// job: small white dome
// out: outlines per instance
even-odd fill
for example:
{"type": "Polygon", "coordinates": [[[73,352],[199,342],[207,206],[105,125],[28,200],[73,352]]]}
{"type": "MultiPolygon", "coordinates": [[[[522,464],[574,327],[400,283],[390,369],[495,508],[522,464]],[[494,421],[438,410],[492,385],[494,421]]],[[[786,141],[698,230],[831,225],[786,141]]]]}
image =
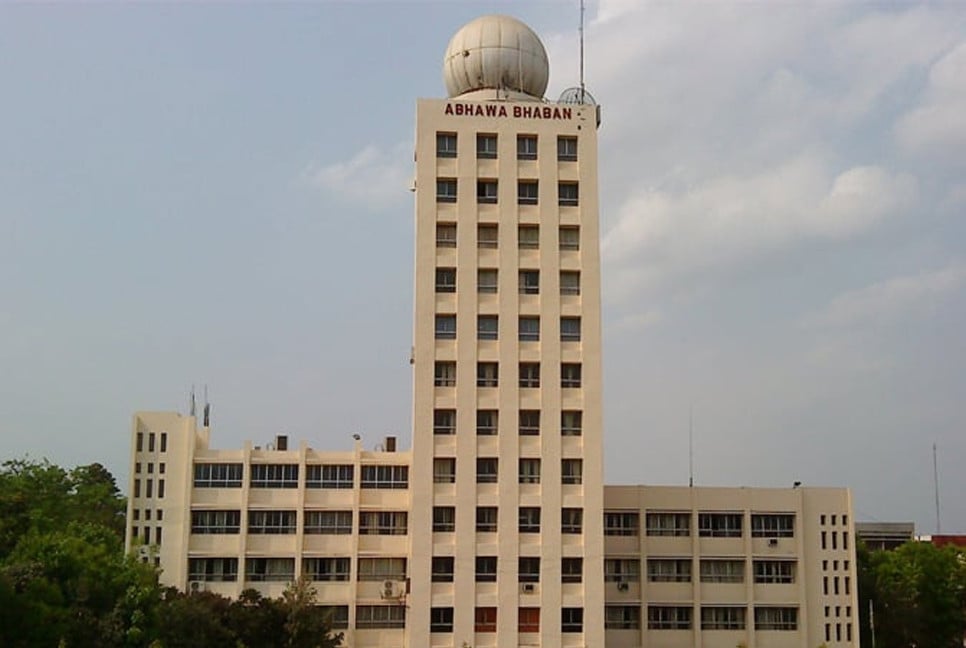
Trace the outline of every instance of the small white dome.
{"type": "Polygon", "coordinates": [[[543,98],[549,78],[549,67],[547,54],[539,38],[532,29],[517,19],[501,15],[491,15],[478,18],[464,25],[451,39],[444,58],[443,77],[450,98],[470,92],[483,89],[497,89],[521,92],[536,98],[543,98]]]}

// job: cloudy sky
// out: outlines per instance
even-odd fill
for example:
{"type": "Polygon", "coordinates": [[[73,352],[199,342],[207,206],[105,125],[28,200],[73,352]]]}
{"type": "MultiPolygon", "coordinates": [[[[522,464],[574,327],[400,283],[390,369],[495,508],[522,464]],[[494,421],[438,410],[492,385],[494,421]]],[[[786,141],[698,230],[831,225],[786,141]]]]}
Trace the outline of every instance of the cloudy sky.
{"type": "MultiPolygon", "coordinates": [[[[42,456],[67,465],[99,460],[126,481],[130,417],[138,409],[185,410],[191,384],[210,389],[217,446],[231,447],[284,432],[326,449],[348,448],[356,431],[370,444],[389,432],[410,439],[412,288],[412,147],[415,97],[442,97],[441,61],[448,39],[461,24],[482,13],[514,13],[541,34],[551,58],[550,98],[577,82],[577,0],[534,2],[429,2],[3,5],[0,15],[0,457],[42,456]]],[[[843,485],[852,487],[859,520],[915,520],[921,532],[935,531],[932,446],[938,444],[943,530],[966,532],[966,243],[966,4],[657,2],[602,0],[587,3],[587,86],[604,108],[600,137],[604,285],[606,472],[609,483],[687,483],[689,415],[693,418],[695,479],[704,485],[843,485]]]]}

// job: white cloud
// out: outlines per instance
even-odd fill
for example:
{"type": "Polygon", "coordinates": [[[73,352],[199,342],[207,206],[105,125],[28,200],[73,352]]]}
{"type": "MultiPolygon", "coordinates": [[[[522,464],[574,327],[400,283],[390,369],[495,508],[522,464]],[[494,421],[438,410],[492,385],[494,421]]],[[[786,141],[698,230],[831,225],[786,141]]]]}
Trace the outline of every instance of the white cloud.
{"type": "Polygon", "coordinates": [[[932,66],[929,76],[929,82],[923,103],[901,118],[896,125],[896,136],[901,145],[913,151],[929,151],[949,154],[950,161],[958,160],[961,164],[964,159],[963,150],[966,145],[966,42],[962,42],[932,66]]]}
{"type": "Polygon", "coordinates": [[[397,203],[404,197],[412,182],[413,171],[411,163],[406,163],[411,157],[411,146],[401,143],[387,151],[369,144],[348,160],[325,165],[310,164],[302,173],[303,180],[328,191],[340,200],[374,209],[381,209],[397,203]]]}

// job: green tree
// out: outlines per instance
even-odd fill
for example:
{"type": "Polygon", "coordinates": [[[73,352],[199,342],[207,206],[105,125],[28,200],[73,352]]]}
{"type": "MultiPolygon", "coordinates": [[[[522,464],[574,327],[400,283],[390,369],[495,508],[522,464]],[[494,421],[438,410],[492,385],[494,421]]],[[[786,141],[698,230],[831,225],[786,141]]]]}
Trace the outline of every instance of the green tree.
{"type": "Polygon", "coordinates": [[[340,645],[343,637],[342,633],[332,635],[330,621],[323,610],[316,603],[316,591],[309,580],[303,577],[291,584],[282,594],[282,606],[285,613],[285,633],[287,637],[286,647],[291,648],[334,648],[340,645]]]}

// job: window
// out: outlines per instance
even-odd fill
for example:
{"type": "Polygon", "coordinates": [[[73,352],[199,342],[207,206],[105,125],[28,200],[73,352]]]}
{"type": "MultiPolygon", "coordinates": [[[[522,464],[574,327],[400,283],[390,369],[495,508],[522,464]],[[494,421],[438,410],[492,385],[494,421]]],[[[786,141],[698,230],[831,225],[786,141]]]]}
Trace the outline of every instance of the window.
{"type": "Polygon", "coordinates": [[[564,342],[581,340],[581,317],[560,317],[560,339],[564,342]]]}
{"type": "Polygon", "coordinates": [[[498,363],[494,362],[479,362],[477,365],[477,387],[498,387],[499,370],[498,363]]]}
{"type": "Polygon", "coordinates": [[[475,558],[475,578],[477,582],[496,582],[497,578],[497,556],[480,556],[475,558]]]}
{"type": "Polygon", "coordinates": [[[561,633],[578,633],[583,632],[583,608],[565,607],[561,609],[561,633]]]}
{"type": "Polygon", "coordinates": [[[535,436],[540,434],[540,410],[521,410],[519,413],[519,434],[522,436],[535,436]]]}
{"type": "Polygon", "coordinates": [[[434,458],[433,468],[434,470],[434,483],[455,483],[456,459],[451,457],[446,457],[442,458],[434,458]]]}
{"type": "Polygon", "coordinates": [[[582,459],[576,458],[566,458],[561,460],[561,478],[562,484],[582,484],[582,459]]]}
{"type": "Polygon", "coordinates": [[[238,534],[240,530],[240,510],[206,510],[202,511],[192,510],[191,515],[191,533],[196,534],[238,534]]]}
{"type": "Polygon", "coordinates": [[[488,507],[478,506],[476,509],[476,531],[482,533],[493,533],[497,531],[498,515],[498,511],[497,507],[488,507]]]}
{"type": "Polygon", "coordinates": [[[318,608],[323,612],[323,617],[332,629],[340,630],[349,628],[349,605],[319,605],[318,608]]]}
{"type": "Polygon", "coordinates": [[[538,204],[539,186],[537,180],[518,180],[518,204],[523,205],[534,205],[538,204]]]}
{"type": "Polygon", "coordinates": [[[150,432],[148,438],[148,452],[155,452],[155,445],[156,435],[154,432],[150,432]]]}
{"type": "Polygon", "coordinates": [[[199,463],[194,465],[194,487],[220,487],[239,488],[242,484],[242,463],[199,463]]]}
{"type": "Polygon", "coordinates": [[[561,388],[577,388],[581,387],[582,364],[578,363],[561,363],[561,388]]]}
{"type": "Polygon", "coordinates": [[[298,464],[253,464],[251,467],[251,474],[250,485],[254,488],[296,488],[298,485],[298,464]]]}
{"type": "Polygon", "coordinates": [[[519,461],[519,483],[524,484],[540,484],[541,459],[537,458],[521,458],[519,461]]]}
{"type": "Polygon", "coordinates": [[[540,364],[527,362],[519,364],[519,386],[523,388],[539,388],[540,384],[540,364]]]}
{"type": "Polygon", "coordinates": [[[435,291],[438,293],[452,293],[456,291],[456,268],[436,268],[435,291]]]}
{"type": "Polygon", "coordinates": [[[143,452],[144,438],[144,432],[138,432],[136,438],[136,452],[143,452]]]}
{"type": "Polygon", "coordinates": [[[456,411],[451,409],[438,409],[434,411],[434,424],[433,431],[434,435],[453,435],[456,431],[456,411]]]}
{"type": "Polygon", "coordinates": [[[698,519],[699,525],[699,537],[742,537],[742,525],[743,515],[739,513],[699,513],[698,519]]]}
{"type": "Polygon", "coordinates": [[[482,268],[477,270],[477,289],[478,293],[498,293],[498,269],[482,268]]]}
{"type": "Polygon", "coordinates": [[[639,582],[640,578],[640,560],[635,558],[604,559],[604,578],[605,582],[615,582],[619,583],[628,582],[639,582]]]}
{"type": "Polygon", "coordinates": [[[453,632],[453,607],[432,607],[430,618],[430,633],[449,633],[453,632]]]}
{"type": "Polygon", "coordinates": [[[140,497],[141,493],[141,480],[137,478],[134,482],[134,497],[136,498],[140,497]]]}
{"type": "Polygon", "coordinates": [[[481,340],[494,340],[498,339],[498,315],[478,315],[477,337],[481,340]]]}
{"type": "Polygon", "coordinates": [[[653,630],[687,630],[692,628],[692,608],[680,606],[648,606],[648,629],[653,630]]]}
{"type": "Polygon", "coordinates": [[[305,511],[304,534],[332,535],[349,535],[352,533],[353,517],[352,511],[305,511]]]}
{"type": "Polygon", "coordinates": [[[441,178],[437,180],[437,192],[436,201],[440,203],[455,203],[457,199],[457,180],[450,178],[441,178]]]}
{"type": "Polygon", "coordinates": [[[520,583],[537,583],[540,579],[540,567],[541,561],[540,557],[521,556],[518,560],[518,579],[520,583]]]}
{"type": "Polygon", "coordinates": [[[477,158],[484,159],[493,159],[497,158],[497,135],[493,134],[477,134],[477,158]]]}
{"type": "Polygon", "coordinates": [[[350,581],[350,558],[346,557],[316,557],[316,558],[303,558],[303,575],[314,581],[350,581]]]}
{"type": "Polygon", "coordinates": [[[517,160],[533,160],[537,159],[537,135],[517,135],[517,160]]]}
{"type": "Polygon", "coordinates": [[[437,223],[436,228],[436,247],[456,247],[457,240],[456,236],[457,232],[457,227],[456,223],[437,223]]]}
{"type": "Polygon", "coordinates": [[[534,607],[526,607],[518,609],[518,633],[538,633],[540,630],[540,608],[534,607]]]}
{"type": "Polygon", "coordinates": [[[271,511],[251,510],[248,514],[248,533],[254,535],[260,534],[269,535],[295,534],[296,530],[296,512],[292,510],[271,511]]]}
{"type": "Polygon", "coordinates": [[[497,607],[477,607],[475,610],[474,627],[476,633],[492,633],[496,632],[497,620],[497,607]]]}
{"type": "Polygon", "coordinates": [[[238,570],[238,558],[189,558],[188,563],[188,581],[233,582],[237,580],[238,570]]]}
{"type": "Polygon", "coordinates": [[[560,271],[560,291],[561,295],[581,295],[580,282],[580,271],[560,271]]]}
{"type": "Polygon", "coordinates": [[[539,341],[540,337],[540,320],[538,316],[520,316],[518,323],[518,336],[520,341],[539,341]]]}
{"type": "Polygon", "coordinates": [[[477,435],[486,436],[496,435],[498,432],[498,410],[477,410],[477,435]]]}
{"type": "Polygon", "coordinates": [[[563,557],[561,563],[561,582],[565,584],[568,583],[581,583],[583,571],[583,557],[563,557]]]}
{"type": "Polygon", "coordinates": [[[540,507],[519,507],[519,525],[518,529],[520,533],[540,533],[540,525],[541,511],[540,507]]]}
{"type": "Polygon", "coordinates": [[[482,179],[477,181],[477,202],[483,204],[495,204],[498,200],[498,184],[496,180],[492,179],[482,179]]]}
{"type": "Polygon", "coordinates": [[[647,576],[649,582],[691,582],[691,576],[692,572],[690,559],[649,559],[647,562],[647,576]]]}
{"type": "Polygon", "coordinates": [[[295,558],[247,558],[246,563],[246,581],[273,582],[290,582],[294,580],[295,574],[295,558]]]}
{"type": "Polygon", "coordinates": [[[409,467],[404,465],[363,465],[361,468],[361,489],[404,489],[408,488],[408,473],[409,467]]]}
{"type": "Polygon", "coordinates": [[[456,314],[444,314],[446,315],[437,314],[435,317],[435,339],[456,339],[456,314]]]}
{"type": "Polygon", "coordinates": [[[795,518],[794,514],[752,514],[751,519],[751,533],[752,537],[763,537],[767,538],[782,537],[794,537],[794,532],[795,518]]]}
{"type": "Polygon", "coordinates": [[[431,578],[432,582],[452,582],[454,573],[454,558],[449,555],[444,557],[432,557],[431,578]]]}
{"type": "Polygon", "coordinates": [[[520,294],[539,294],[539,270],[521,270],[519,273],[519,290],[520,294]]]}
{"type": "Polygon", "coordinates": [[[354,466],[346,464],[328,464],[324,465],[306,465],[306,488],[345,489],[353,489],[354,481],[354,466]]]}
{"type": "Polygon", "coordinates": [[[579,204],[578,189],[578,184],[574,182],[560,182],[558,185],[558,204],[562,206],[576,206],[579,204]]]}
{"type": "Polygon", "coordinates": [[[559,161],[577,161],[577,138],[573,136],[558,136],[557,143],[557,156],[559,161]]]}
{"type": "Polygon", "coordinates": [[[754,611],[755,617],[755,630],[770,630],[793,631],[798,629],[798,609],[793,607],[756,607],[754,611]]]}
{"type": "Polygon", "coordinates": [[[477,466],[477,483],[496,483],[498,478],[498,458],[494,457],[483,457],[476,460],[477,466]]]}
{"type": "Polygon", "coordinates": [[[745,565],[743,560],[723,559],[702,559],[699,566],[701,582],[724,583],[740,583],[744,582],[745,565]]]}
{"type": "Polygon", "coordinates": [[[158,498],[164,498],[165,494],[165,479],[158,479],[158,498]]]}
{"type": "Polygon", "coordinates": [[[753,564],[754,583],[793,583],[795,580],[795,562],[788,560],[755,560],[753,564]]]}
{"type": "Polygon", "coordinates": [[[579,250],[580,246],[580,230],[578,226],[561,226],[559,229],[559,250],[579,250]]]}
{"type": "Polygon", "coordinates": [[[561,533],[566,534],[582,534],[582,526],[583,512],[582,508],[563,508],[561,511],[561,533]]]}
{"type": "Polygon", "coordinates": [[[163,453],[167,451],[167,433],[163,431],[160,435],[160,446],[159,451],[163,453]]]}
{"type": "Polygon", "coordinates": [[[640,607],[636,605],[632,606],[623,606],[609,605],[605,607],[605,629],[640,629],[640,607]]]}
{"type": "Polygon", "coordinates": [[[535,225],[520,225],[518,228],[518,245],[519,249],[539,249],[539,226],[535,225]]]}
{"type": "Polygon", "coordinates": [[[638,512],[605,511],[604,516],[604,534],[607,536],[638,536],[640,524],[638,512]]]}
{"type": "Polygon", "coordinates": [[[152,462],[148,462],[147,465],[147,473],[149,474],[153,474],[154,472],[154,463],[152,462]]]}
{"type": "Polygon", "coordinates": [[[495,224],[479,224],[477,228],[477,240],[479,248],[498,248],[498,226],[495,224]]]}
{"type": "Polygon", "coordinates": [[[736,630],[745,629],[745,624],[746,611],[744,607],[723,607],[709,606],[701,608],[701,626],[702,630],[736,630]]]}
{"type": "Polygon", "coordinates": [[[561,432],[562,436],[581,436],[582,432],[582,411],[578,410],[565,410],[561,412],[561,432]]]}
{"type": "Polygon", "coordinates": [[[359,511],[359,535],[406,535],[408,531],[408,514],[404,511],[359,511]]]}
{"type": "Polygon", "coordinates": [[[447,506],[433,506],[433,532],[455,532],[455,507],[447,506]]]}
{"type": "Polygon", "coordinates": [[[381,581],[390,580],[401,581],[406,579],[406,558],[399,557],[371,558],[360,558],[358,560],[358,570],[357,579],[360,581],[381,581]]]}
{"type": "Polygon", "coordinates": [[[145,482],[146,487],[146,491],[145,495],[148,499],[153,497],[153,480],[148,478],[145,482]]]}
{"type": "Polygon", "coordinates": [[[434,385],[438,387],[454,387],[456,384],[456,363],[451,361],[436,361],[434,372],[434,385]]]}
{"type": "Polygon", "coordinates": [[[437,133],[436,135],[437,157],[446,158],[454,158],[457,154],[457,135],[454,133],[437,133]]]}
{"type": "Polygon", "coordinates": [[[679,512],[662,512],[664,511],[652,512],[648,511],[646,515],[646,534],[649,536],[667,536],[684,537],[690,535],[690,530],[691,514],[679,512]]]}
{"type": "Polygon", "coordinates": [[[356,609],[356,629],[400,629],[405,628],[406,606],[402,605],[359,605],[356,609]]]}

